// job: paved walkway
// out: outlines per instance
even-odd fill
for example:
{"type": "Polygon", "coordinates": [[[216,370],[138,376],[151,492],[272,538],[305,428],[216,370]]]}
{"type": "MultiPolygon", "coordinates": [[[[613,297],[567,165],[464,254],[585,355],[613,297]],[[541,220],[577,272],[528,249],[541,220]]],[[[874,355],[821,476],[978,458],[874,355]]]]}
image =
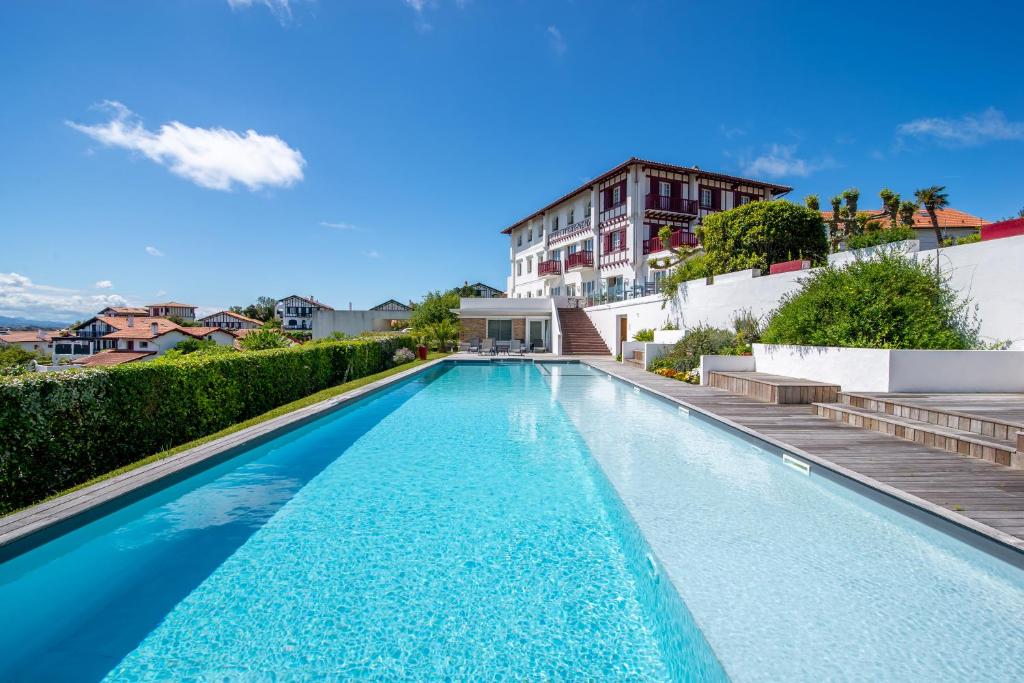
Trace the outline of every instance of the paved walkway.
{"type": "Polygon", "coordinates": [[[890,436],[817,417],[808,405],[775,405],[762,403],[715,388],[691,385],[608,359],[586,359],[593,366],[766,437],[784,448],[800,451],[837,466],[838,470],[874,487],[910,501],[921,507],[1024,551],[1024,472],[983,460],[964,457],[890,436]]]}

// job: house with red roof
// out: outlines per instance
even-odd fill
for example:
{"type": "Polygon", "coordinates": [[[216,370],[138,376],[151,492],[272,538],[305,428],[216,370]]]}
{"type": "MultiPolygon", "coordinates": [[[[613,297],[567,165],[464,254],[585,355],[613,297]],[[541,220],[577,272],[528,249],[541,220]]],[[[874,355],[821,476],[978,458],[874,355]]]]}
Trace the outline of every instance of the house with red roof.
{"type": "Polygon", "coordinates": [[[312,331],[314,313],[321,310],[328,311],[334,311],[333,307],[318,301],[311,294],[308,298],[297,295],[291,295],[277,301],[276,316],[282,320],[282,329],[286,331],[312,331]]]}
{"type": "Polygon", "coordinates": [[[113,365],[156,357],[175,347],[178,343],[187,339],[211,340],[220,345],[232,346],[236,339],[230,332],[215,326],[183,326],[165,318],[148,316],[96,316],[73,328],[80,338],[92,340],[97,350],[93,355],[76,360],[74,364],[88,367],[99,365],[113,365]]]}
{"type": "Polygon", "coordinates": [[[199,322],[206,326],[217,327],[227,330],[256,329],[263,327],[263,321],[248,317],[230,310],[224,310],[201,318],[199,322]]]}
{"type": "MultiPolygon", "coordinates": [[[[936,209],[936,215],[941,230],[945,238],[959,238],[969,236],[978,233],[982,226],[988,225],[989,221],[953,208],[936,209]]],[[[915,211],[913,228],[917,234],[921,250],[935,249],[938,245],[936,241],[934,230],[929,214],[924,208],[915,211]]],[[[890,227],[891,220],[887,214],[881,209],[858,212],[867,215],[869,220],[878,222],[885,228],[890,227]]],[[[826,223],[832,219],[832,211],[823,211],[822,215],[826,223]]]]}

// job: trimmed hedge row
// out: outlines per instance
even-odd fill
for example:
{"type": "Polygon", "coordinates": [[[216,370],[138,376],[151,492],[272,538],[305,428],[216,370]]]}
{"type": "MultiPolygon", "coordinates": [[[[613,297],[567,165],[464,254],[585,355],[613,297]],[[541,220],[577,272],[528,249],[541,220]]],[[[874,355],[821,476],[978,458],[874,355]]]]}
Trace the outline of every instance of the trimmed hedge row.
{"type": "Polygon", "coordinates": [[[331,386],[394,367],[392,357],[397,349],[415,346],[410,336],[309,344],[301,347],[205,357],[195,354],[168,363],[138,363],[72,372],[39,373],[0,381],[0,515],[26,505],[147,456],[206,435],[331,386]]]}

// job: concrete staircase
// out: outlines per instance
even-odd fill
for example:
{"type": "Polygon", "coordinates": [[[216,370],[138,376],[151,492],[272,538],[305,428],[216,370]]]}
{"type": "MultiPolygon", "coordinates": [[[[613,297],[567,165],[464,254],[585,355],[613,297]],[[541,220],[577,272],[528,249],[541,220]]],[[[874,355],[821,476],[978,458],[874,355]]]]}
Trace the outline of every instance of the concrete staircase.
{"type": "Polygon", "coordinates": [[[849,392],[839,392],[837,402],[821,402],[813,404],[816,414],[822,417],[875,431],[965,456],[979,458],[1015,468],[1024,468],[1024,436],[1020,433],[1024,426],[981,415],[967,414],[937,407],[924,407],[898,397],[866,395],[849,392]]]}
{"type": "Polygon", "coordinates": [[[562,355],[593,355],[608,356],[612,354],[585,312],[578,308],[559,308],[558,313],[562,337],[562,355]]]}

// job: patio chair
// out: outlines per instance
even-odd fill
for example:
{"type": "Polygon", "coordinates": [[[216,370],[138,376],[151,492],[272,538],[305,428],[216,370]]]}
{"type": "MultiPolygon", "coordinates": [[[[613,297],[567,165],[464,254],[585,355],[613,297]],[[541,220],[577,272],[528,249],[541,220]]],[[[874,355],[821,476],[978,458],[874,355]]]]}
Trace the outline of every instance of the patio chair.
{"type": "Polygon", "coordinates": [[[495,352],[494,339],[488,338],[483,340],[478,353],[481,355],[485,354],[489,354],[493,355],[495,352]]]}
{"type": "Polygon", "coordinates": [[[470,342],[460,342],[458,346],[458,352],[470,352],[470,342]]]}
{"type": "Polygon", "coordinates": [[[544,342],[538,342],[533,345],[532,351],[535,353],[546,353],[546,347],[544,342]]]}
{"type": "Polygon", "coordinates": [[[524,344],[521,340],[515,339],[511,341],[509,352],[510,355],[514,353],[522,356],[524,353],[524,344]]]}
{"type": "Polygon", "coordinates": [[[481,342],[479,338],[474,337],[469,340],[468,352],[473,353],[479,353],[480,351],[481,342]]]}

